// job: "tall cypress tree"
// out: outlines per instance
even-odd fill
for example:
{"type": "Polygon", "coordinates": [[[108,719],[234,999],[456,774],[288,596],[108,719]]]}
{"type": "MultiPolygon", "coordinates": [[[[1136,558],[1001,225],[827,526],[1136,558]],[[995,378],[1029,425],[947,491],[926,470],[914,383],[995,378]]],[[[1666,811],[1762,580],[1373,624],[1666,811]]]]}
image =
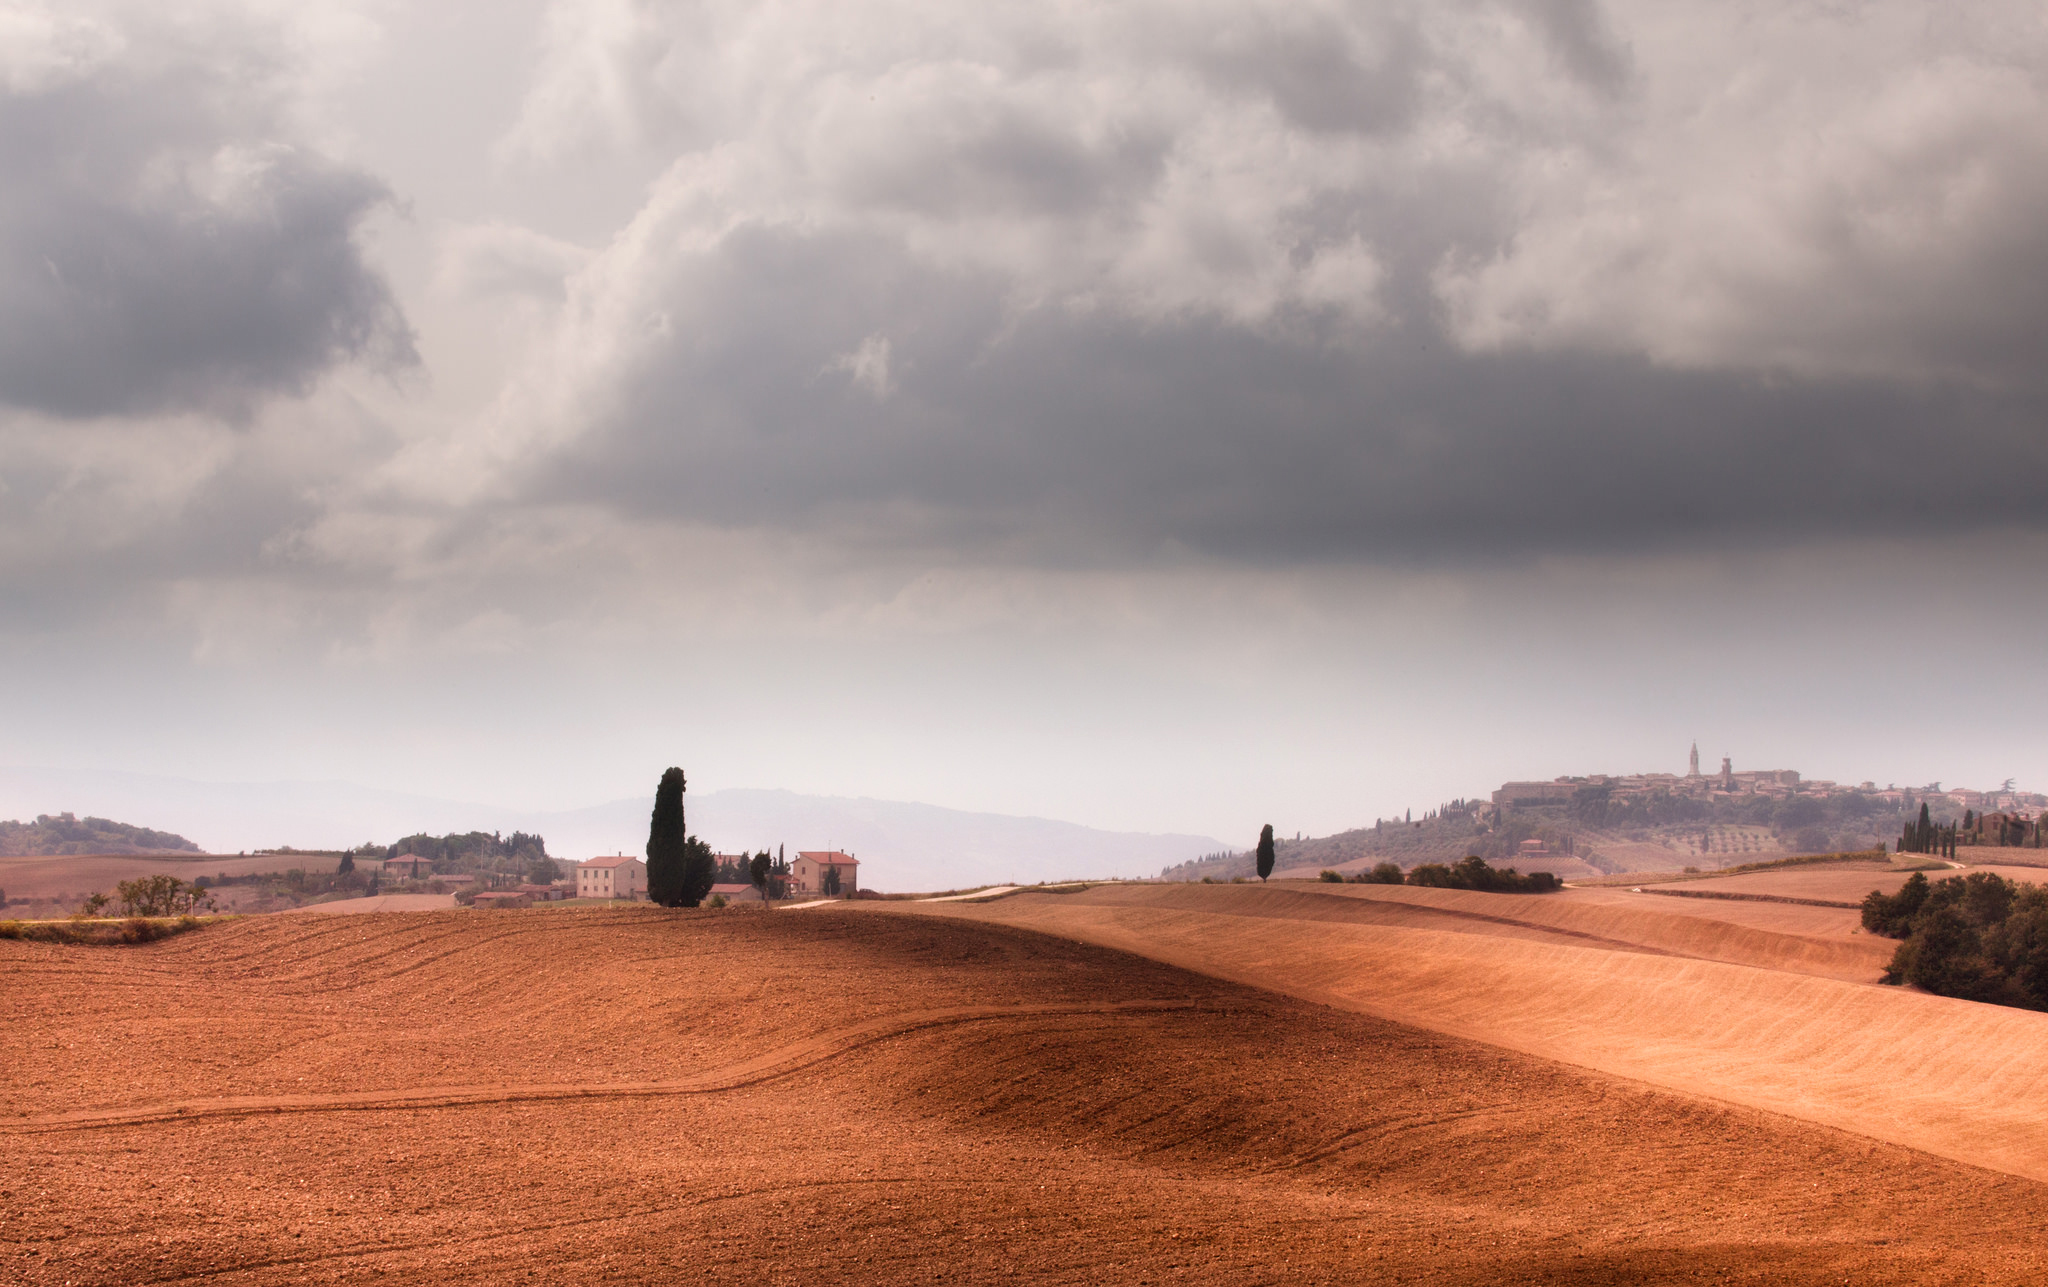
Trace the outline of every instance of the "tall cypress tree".
{"type": "Polygon", "coordinates": [[[686,788],[685,775],[679,767],[669,767],[658,784],[646,849],[649,900],[663,907],[683,906],[687,839],[685,828],[684,795],[686,788]]]}
{"type": "Polygon", "coordinates": [[[1917,825],[1917,833],[1919,841],[1917,852],[1926,853],[1932,852],[1932,844],[1934,833],[1927,804],[1923,801],[1920,806],[1917,825]]]}
{"type": "Polygon", "coordinates": [[[1256,872],[1263,883],[1270,875],[1275,865],[1275,844],[1272,824],[1266,824],[1262,829],[1256,852],[1256,872]]]}

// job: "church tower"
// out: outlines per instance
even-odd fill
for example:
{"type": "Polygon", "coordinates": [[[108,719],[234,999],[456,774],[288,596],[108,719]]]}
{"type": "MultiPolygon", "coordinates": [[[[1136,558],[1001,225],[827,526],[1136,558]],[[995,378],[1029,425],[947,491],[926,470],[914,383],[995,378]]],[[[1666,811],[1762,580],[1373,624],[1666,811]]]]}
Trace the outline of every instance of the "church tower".
{"type": "Polygon", "coordinates": [[[1697,779],[1700,775],[1699,758],[1696,740],[1692,745],[1690,753],[1688,777],[1697,779]]]}

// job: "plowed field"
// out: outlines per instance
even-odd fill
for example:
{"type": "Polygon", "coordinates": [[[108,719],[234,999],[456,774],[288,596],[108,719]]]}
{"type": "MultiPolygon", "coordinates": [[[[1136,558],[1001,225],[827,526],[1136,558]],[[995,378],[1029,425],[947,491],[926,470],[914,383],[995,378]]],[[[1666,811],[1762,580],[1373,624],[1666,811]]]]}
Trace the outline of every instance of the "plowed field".
{"type": "MultiPolygon", "coordinates": [[[[68,948],[0,941],[0,1007],[10,1048],[0,1129],[0,1281],[34,1283],[522,1282],[1647,1283],[2030,1282],[2047,1273],[2048,1187],[1875,1141],[1223,981],[1070,939],[868,905],[784,913],[567,910],[249,919],[137,948],[68,948]]],[[[1541,929],[1495,942],[1547,948],[1541,929]]]]}
{"type": "Polygon", "coordinates": [[[991,903],[922,908],[920,914],[971,917],[1122,948],[1211,975],[1633,1078],[1676,1091],[1761,1108],[2048,1182],[2048,1016],[1874,985],[1896,943],[1849,930],[1855,914],[1839,908],[1660,897],[1614,889],[1520,896],[1398,887],[1311,885],[1111,886],[1066,895],[1022,894],[991,903]],[[1745,923],[1759,907],[1797,927],[1772,930],[1745,923]]]}

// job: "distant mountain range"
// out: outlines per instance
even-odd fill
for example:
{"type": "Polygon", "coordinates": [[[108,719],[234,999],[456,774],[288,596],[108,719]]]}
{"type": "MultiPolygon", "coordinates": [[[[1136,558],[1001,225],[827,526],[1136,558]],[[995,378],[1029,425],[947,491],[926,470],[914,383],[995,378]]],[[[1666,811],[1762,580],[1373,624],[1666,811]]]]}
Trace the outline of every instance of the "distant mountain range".
{"type": "MultiPolygon", "coordinates": [[[[411,795],[340,782],[209,783],[141,774],[35,768],[0,768],[0,818],[33,816],[51,809],[140,820],[193,837],[211,853],[265,848],[336,849],[418,833],[524,830],[544,836],[550,854],[573,859],[643,849],[652,797],[623,799],[569,811],[531,811],[411,795]]],[[[861,884],[890,891],[936,890],[991,883],[1157,875],[1162,868],[1229,847],[1211,836],[1106,831],[1052,819],[968,812],[917,803],[805,795],[783,790],[731,789],[687,797],[688,827],[722,853],[774,849],[842,849],[861,859],[861,884]]]]}

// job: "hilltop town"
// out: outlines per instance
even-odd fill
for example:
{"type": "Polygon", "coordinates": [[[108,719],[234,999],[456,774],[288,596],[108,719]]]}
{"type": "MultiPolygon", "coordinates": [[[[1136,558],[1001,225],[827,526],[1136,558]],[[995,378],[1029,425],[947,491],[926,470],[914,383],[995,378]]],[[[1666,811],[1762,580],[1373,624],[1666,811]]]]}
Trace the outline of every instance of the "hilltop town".
{"type": "MultiPolygon", "coordinates": [[[[1685,773],[1593,774],[1504,783],[1484,798],[1458,799],[1426,811],[1322,837],[1278,841],[1278,869],[1330,869],[1346,872],[1387,860],[1403,865],[1451,861],[1468,854],[1562,877],[1720,867],[1799,854],[1864,850],[1892,844],[1924,804],[1938,825],[1969,825],[1978,843],[2038,843],[2038,823],[2048,796],[2017,790],[2010,780],[1990,791],[1944,786],[1937,782],[1917,787],[1812,779],[1790,769],[1737,770],[1726,756],[1717,771],[1703,772],[1695,744],[1685,773]]],[[[1164,870],[1165,880],[1228,879],[1250,872],[1250,855],[1228,851],[1164,870]]]]}

